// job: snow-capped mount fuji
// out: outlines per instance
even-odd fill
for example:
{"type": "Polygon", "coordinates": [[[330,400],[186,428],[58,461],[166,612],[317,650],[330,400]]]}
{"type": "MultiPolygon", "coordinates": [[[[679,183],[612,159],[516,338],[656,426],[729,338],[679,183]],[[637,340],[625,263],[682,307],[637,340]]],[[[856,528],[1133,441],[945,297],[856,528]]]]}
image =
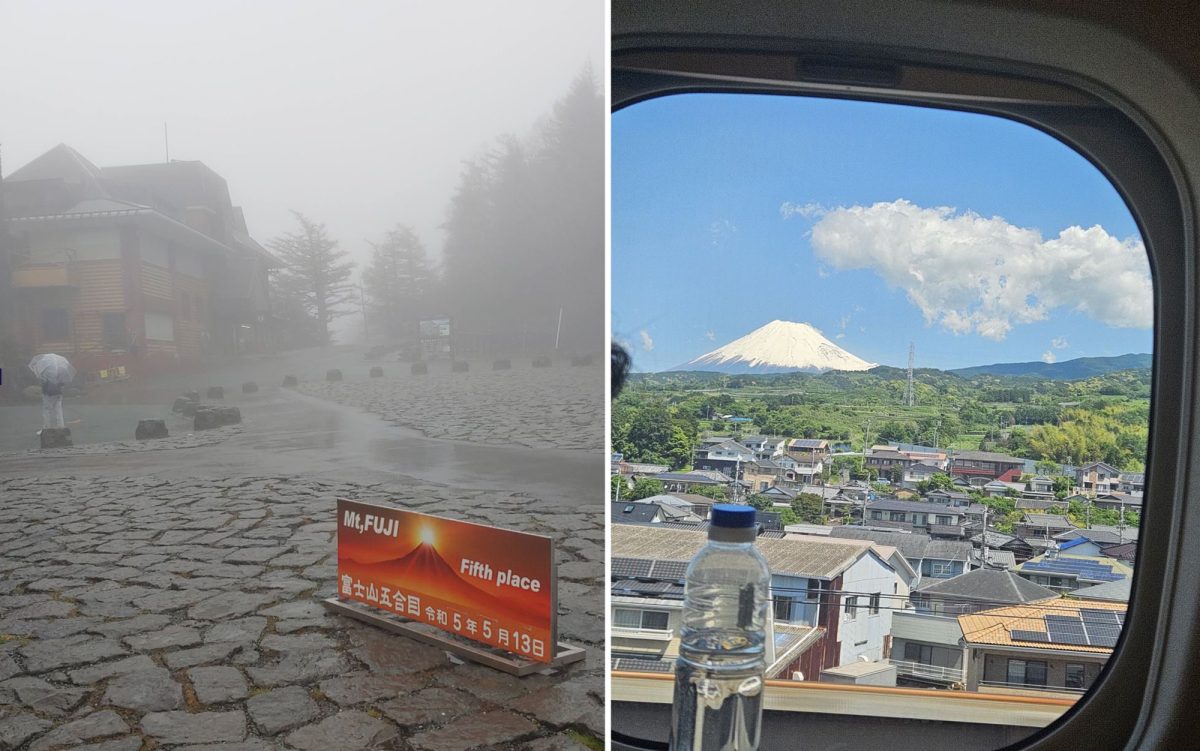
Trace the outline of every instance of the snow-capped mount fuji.
{"type": "Polygon", "coordinates": [[[837,346],[809,324],[779,320],[775,320],[746,335],[674,369],[682,371],[703,371],[733,374],[792,372],[796,371],[823,372],[831,370],[854,371],[865,371],[875,366],[837,346]]]}

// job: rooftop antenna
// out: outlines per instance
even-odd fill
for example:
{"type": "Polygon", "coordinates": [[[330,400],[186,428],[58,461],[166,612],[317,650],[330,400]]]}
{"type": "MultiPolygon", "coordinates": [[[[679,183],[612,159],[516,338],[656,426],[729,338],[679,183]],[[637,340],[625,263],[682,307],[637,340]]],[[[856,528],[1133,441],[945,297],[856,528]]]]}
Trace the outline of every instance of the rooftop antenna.
{"type": "Polygon", "coordinates": [[[915,399],[914,378],[913,374],[915,355],[915,343],[910,342],[908,357],[907,380],[904,402],[905,406],[911,407],[915,406],[915,399]]]}

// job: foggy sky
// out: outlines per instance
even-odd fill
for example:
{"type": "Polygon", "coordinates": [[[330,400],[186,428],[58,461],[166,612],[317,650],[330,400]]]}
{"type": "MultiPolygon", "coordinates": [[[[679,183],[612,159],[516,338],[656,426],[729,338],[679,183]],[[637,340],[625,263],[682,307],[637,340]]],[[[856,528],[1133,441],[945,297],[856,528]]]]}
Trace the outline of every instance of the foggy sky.
{"type": "Polygon", "coordinates": [[[412,225],[436,260],[443,240],[439,227],[464,159],[474,156],[501,133],[528,134],[587,62],[602,86],[605,12],[603,0],[415,3],[359,2],[46,2],[6,0],[0,7],[0,146],[6,175],[62,141],[101,167],[164,161],[163,122],[168,122],[171,159],[200,160],[227,179],[234,204],[243,206],[251,235],[263,243],[295,226],[289,208],[323,222],[361,266],[369,255],[365,240],[376,240],[398,221],[412,225]]]}

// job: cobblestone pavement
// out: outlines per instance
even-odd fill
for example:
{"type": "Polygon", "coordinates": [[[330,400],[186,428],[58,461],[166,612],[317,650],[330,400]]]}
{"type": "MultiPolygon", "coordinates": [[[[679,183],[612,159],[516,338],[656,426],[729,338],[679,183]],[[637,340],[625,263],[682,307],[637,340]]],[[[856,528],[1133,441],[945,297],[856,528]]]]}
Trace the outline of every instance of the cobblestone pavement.
{"type": "Polygon", "coordinates": [[[290,476],[213,479],[151,476],[150,471],[134,476],[21,476],[0,478],[0,749],[118,751],[156,748],[225,751],[383,748],[440,751],[475,748],[536,750],[597,748],[603,733],[603,515],[597,504],[571,506],[512,492],[459,490],[414,480],[367,484],[290,476]],[[333,510],[336,497],[395,503],[401,507],[556,536],[560,562],[560,639],[589,647],[587,661],[559,674],[518,678],[452,659],[443,651],[326,612],[317,602],[332,593],[336,569],[333,510]]]}
{"type": "Polygon", "coordinates": [[[75,456],[98,455],[191,448],[207,446],[223,441],[242,432],[241,426],[227,426],[201,431],[189,431],[163,438],[142,440],[119,441],[100,443],[91,443],[56,449],[29,449],[22,452],[0,453],[0,462],[15,455],[34,456],[49,458],[57,457],[68,458],[75,456]]]}
{"type": "Polygon", "coordinates": [[[603,425],[604,403],[602,366],[571,367],[565,362],[557,362],[550,368],[532,368],[530,361],[513,361],[511,370],[493,371],[490,362],[472,364],[469,373],[438,372],[417,376],[410,375],[408,363],[385,363],[385,377],[367,380],[331,382],[301,381],[300,392],[367,410],[392,422],[419,430],[428,436],[490,444],[512,444],[534,448],[600,450],[604,442],[596,421],[603,425]]]}

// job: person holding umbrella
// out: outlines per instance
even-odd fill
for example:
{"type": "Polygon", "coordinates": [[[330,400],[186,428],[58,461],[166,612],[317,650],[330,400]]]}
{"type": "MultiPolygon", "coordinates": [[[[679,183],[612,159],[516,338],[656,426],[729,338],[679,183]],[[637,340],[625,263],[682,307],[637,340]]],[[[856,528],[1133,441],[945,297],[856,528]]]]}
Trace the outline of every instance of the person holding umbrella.
{"type": "Polygon", "coordinates": [[[56,354],[49,353],[35,356],[29,364],[29,368],[40,381],[43,395],[43,428],[64,428],[65,424],[62,408],[62,396],[64,387],[74,381],[76,371],[66,358],[56,354]]]}

